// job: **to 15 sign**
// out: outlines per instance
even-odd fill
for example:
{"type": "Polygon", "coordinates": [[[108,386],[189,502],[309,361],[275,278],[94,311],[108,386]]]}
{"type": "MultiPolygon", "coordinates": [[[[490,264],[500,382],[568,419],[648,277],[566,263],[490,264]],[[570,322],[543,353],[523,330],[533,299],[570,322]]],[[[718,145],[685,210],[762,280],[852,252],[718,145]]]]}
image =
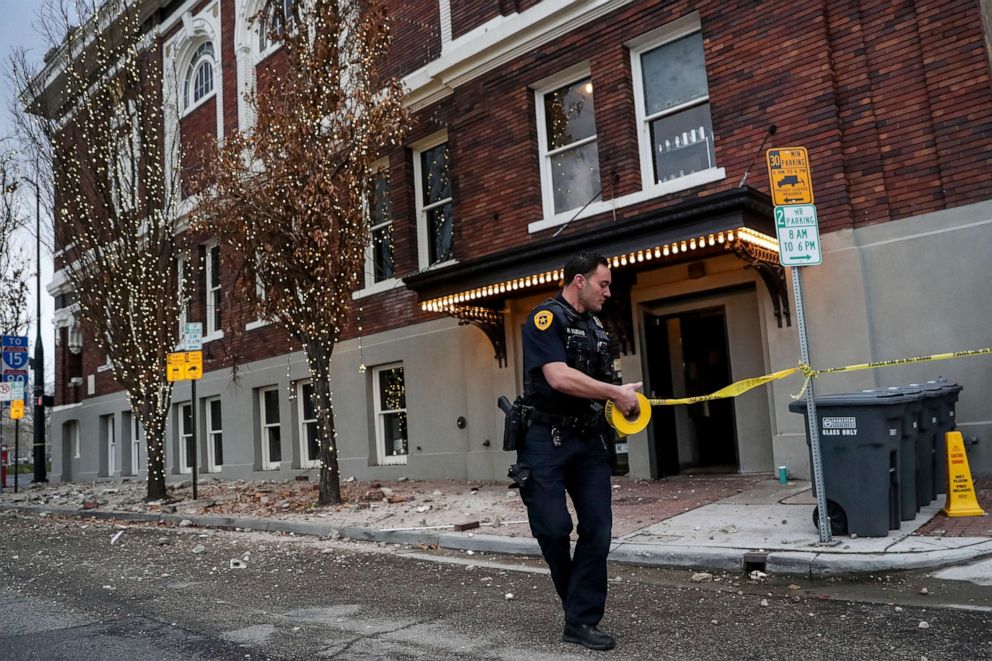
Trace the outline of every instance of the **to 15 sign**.
{"type": "Polygon", "coordinates": [[[776,206],[774,211],[776,230],[780,253],[780,263],[784,266],[807,266],[820,264],[822,260],[818,223],[815,205],[796,205],[776,206]]]}

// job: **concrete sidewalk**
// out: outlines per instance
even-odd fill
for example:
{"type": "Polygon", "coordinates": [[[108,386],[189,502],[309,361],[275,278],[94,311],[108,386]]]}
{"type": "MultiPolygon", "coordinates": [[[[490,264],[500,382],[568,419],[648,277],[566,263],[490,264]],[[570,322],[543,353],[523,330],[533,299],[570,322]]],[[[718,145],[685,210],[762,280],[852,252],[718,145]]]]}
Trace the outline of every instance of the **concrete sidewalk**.
{"type": "MultiPolygon", "coordinates": [[[[809,483],[793,481],[783,486],[766,475],[728,475],[724,476],[683,476],[645,483],[618,478],[614,484],[614,538],[611,561],[631,564],[723,570],[759,569],[775,573],[820,576],[940,567],[992,555],[992,518],[948,519],[939,513],[943,498],[922,509],[918,516],[884,538],[837,538],[833,546],[818,546],[819,536],[812,522],[813,500],[809,483]]],[[[447,481],[349,485],[344,506],[313,510],[314,487],[290,483],[209,483],[203,487],[212,497],[163,505],[119,498],[115,503],[85,500],[86,510],[72,498],[93,498],[92,492],[121,492],[122,484],[103,482],[59,496],[73,485],[50,487],[33,486],[13,499],[8,491],[0,500],[0,509],[178,525],[281,532],[489,553],[539,555],[539,550],[525,523],[526,515],[517,495],[502,483],[472,483],[447,481]],[[292,498],[305,499],[308,508],[295,512],[292,498]],[[477,527],[456,531],[467,524],[477,527]]],[[[987,510],[992,504],[992,483],[978,481],[979,500],[987,510]]]]}

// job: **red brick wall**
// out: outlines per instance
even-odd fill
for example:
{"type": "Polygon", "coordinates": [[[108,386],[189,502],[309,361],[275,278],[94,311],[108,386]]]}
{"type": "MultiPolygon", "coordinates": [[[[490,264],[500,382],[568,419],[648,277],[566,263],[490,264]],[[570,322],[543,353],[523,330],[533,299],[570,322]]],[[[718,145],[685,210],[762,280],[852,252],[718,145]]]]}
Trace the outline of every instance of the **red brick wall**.
{"type": "Polygon", "coordinates": [[[450,0],[452,32],[453,38],[457,38],[490,20],[500,15],[500,0],[450,0]]]}
{"type": "Polygon", "coordinates": [[[385,0],[393,38],[389,50],[388,61],[384,68],[385,77],[402,77],[418,69],[440,56],[441,50],[439,3],[435,0],[385,0]]]}

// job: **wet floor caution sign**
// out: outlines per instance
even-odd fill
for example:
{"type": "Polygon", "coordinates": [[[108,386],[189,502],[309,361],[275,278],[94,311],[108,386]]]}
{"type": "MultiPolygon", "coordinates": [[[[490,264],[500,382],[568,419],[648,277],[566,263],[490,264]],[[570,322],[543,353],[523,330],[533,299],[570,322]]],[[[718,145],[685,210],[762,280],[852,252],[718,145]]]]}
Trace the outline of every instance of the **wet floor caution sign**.
{"type": "Polygon", "coordinates": [[[954,431],[947,433],[946,438],[947,451],[948,489],[943,512],[949,517],[983,516],[985,513],[978,503],[961,432],[954,431]]]}

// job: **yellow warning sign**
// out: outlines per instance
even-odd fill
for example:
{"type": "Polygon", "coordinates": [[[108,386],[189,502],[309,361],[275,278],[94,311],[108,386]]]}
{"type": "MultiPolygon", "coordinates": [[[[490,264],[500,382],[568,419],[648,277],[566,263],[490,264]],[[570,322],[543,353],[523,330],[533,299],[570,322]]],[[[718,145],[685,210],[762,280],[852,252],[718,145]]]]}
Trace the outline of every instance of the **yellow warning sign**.
{"type": "Polygon", "coordinates": [[[168,354],[167,363],[167,381],[197,380],[202,377],[202,351],[192,351],[188,352],[177,352],[168,354]]]}
{"type": "Polygon", "coordinates": [[[766,153],[770,186],[774,206],[805,204],[813,204],[814,200],[811,175],[807,151],[805,147],[770,148],[766,153]]]}
{"type": "Polygon", "coordinates": [[[24,417],[24,400],[11,400],[10,413],[10,418],[14,420],[20,419],[24,417]]]}
{"type": "Polygon", "coordinates": [[[949,517],[982,516],[986,514],[979,505],[977,499],[961,432],[954,431],[946,433],[947,450],[948,491],[946,497],[946,502],[943,512],[949,517]]]}

